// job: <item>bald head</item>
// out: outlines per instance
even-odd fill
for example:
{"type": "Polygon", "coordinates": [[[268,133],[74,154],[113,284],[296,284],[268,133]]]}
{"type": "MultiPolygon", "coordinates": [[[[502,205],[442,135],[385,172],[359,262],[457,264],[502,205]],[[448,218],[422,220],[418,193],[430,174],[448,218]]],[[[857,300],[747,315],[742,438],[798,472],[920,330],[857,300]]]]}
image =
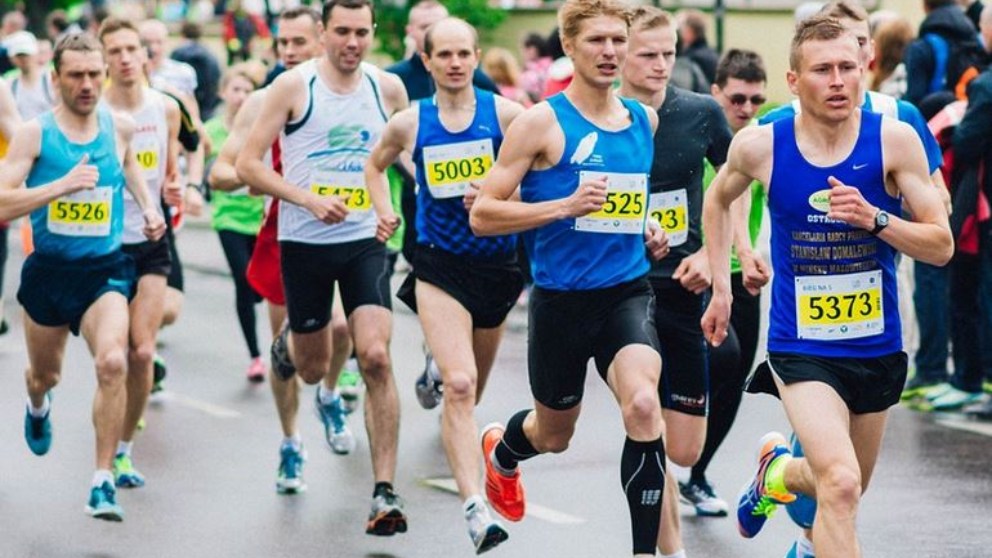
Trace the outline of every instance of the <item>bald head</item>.
{"type": "Polygon", "coordinates": [[[428,28],[424,36],[423,53],[430,57],[434,49],[434,45],[442,39],[451,40],[464,39],[471,44],[472,50],[477,50],[479,41],[477,31],[469,24],[461,19],[452,17],[448,17],[436,22],[428,28]]]}
{"type": "Polygon", "coordinates": [[[138,29],[142,44],[148,49],[148,59],[152,68],[158,68],[165,56],[166,43],[168,36],[168,30],[164,23],[158,20],[148,19],[139,23],[138,29]]]}
{"type": "Polygon", "coordinates": [[[406,29],[406,33],[414,42],[417,52],[424,52],[424,43],[426,31],[435,23],[448,17],[449,13],[446,7],[436,0],[422,0],[412,7],[409,13],[406,29]]]}

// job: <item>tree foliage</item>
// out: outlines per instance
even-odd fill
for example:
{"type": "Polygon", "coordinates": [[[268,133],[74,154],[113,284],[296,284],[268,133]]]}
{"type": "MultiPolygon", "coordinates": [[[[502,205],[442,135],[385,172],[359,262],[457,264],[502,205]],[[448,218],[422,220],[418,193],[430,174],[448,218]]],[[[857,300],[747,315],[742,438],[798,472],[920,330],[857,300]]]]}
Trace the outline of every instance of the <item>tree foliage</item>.
{"type": "MultiPolygon", "coordinates": [[[[403,56],[404,50],[403,42],[408,14],[414,2],[408,2],[402,6],[383,2],[376,6],[378,50],[397,60],[403,56]]],[[[505,14],[502,10],[490,7],[488,0],[440,0],[448,9],[452,16],[464,19],[478,30],[482,37],[487,30],[494,29],[500,25],[505,18],[505,14]]]]}

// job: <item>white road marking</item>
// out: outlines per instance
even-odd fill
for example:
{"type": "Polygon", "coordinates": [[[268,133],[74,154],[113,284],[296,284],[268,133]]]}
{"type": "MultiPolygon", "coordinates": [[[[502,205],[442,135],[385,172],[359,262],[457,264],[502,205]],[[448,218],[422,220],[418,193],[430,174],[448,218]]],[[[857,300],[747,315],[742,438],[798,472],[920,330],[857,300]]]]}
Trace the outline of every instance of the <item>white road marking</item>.
{"type": "Polygon", "coordinates": [[[936,422],[941,425],[956,429],[975,433],[986,436],[992,437],[992,423],[978,421],[968,420],[938,419],[936,422]]]}
{"type": "Polygon", "coordinates": [[[164,391],[154,396],[158,401],[174,403],[189,408],[200,411],[209,415],[219,418],[230,419],[239,418],[243,415],[240,412],[217,405],[192,398],[173,391],[164,391]]]}
{"type": "MultiPolygon", "coordinates": [[[[585,519],[562,512],[538,505],[528,501],[526,508],[526,516],[531,517],[556,524],[565,525],[582,524],[586,522],[585,519]]],[[[458,495],[458,490],[453,478],[432,478],[423,480],[422,484],[441,491],[453,494],[458,495]]]]}

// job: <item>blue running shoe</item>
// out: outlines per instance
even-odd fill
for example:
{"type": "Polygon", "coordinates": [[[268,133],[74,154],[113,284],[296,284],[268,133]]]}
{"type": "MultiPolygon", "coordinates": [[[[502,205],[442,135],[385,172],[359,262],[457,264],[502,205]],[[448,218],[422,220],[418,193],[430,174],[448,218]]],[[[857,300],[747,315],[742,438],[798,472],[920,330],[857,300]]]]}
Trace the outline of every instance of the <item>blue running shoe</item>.
{"type": "MultiPolygon", "coordinates": [[[[39,456],[44,455],[49,451],[52,441],[52,429],[50,417],[51,409],[49,406],[49,410],[44,417],[39,418],[32,416],[29,410],[26,411],[24,426],[25,439],[30,449],[34,454],[39,456]]],[[[46,393],[45,397],[51,405],[51,395],[46,393]]]]}
{"type": "Polygon", "coordinates": [[[777,432],[770,432],[762,437],[759,443],[758,462],[758,468],[753,478],[743,489],[738,502],[737,518],[738,528],[741,535],[746,538],[752,538],[758,534],[766,521],[774,512],[778,504],[786,504],[791,502],[795,499],[794,495],[787,493],[777,493],[769,490],[766,484],[766,473],[770,465],[777,459],[790,454],[786,440],[783,435],[777,432]]]}
{"type": "Polygon", "coordinates": [[[116,490],[111,483],[105,481],[101,486],[91,488],[90,497],[86,509],[87,513],[94,518],[110,521],[119,522],[123,520],[124,513],[122,508],[116,502],[116,490]]]}
{"type": "Polygon", "coordinates": [[[290,445],[284,445],[280,451],[280,462],[277,474],[276,486],[278,494],[297,494],[305,491],[306,487],[302,477],[302,472],[306,457],[305,450],[301,447],[297,449],[290,445]]]}
{"type": "MultiPolygon", "coordinates": [[[[804,529],[811,529],[813,525],[817,509],[817,504],[816,500],[802,494],[797,493],[795,501],[786,505],[786,511],[795,524],[804,529]]],[[[795,433],[790,434],[790,444],[793,457],[803,457],[804,453],[802,447],[795,433]]]]}
{"type": "Polygon", "coordinates": [[[135,469],[130,456],[124,453],[120,453],[115,456],[113,463],[113,471],[116,487],[123,488],[139,488],[145,486],[145,480],[142,474],[135,469]]]}
{"type": "Polygon", "coordinates": [[[324,426],[325,438],[331,450],[335,453],[341,455],[347,455],[355,449],[357,442],[346,422],[347,413],[341,395],[335,394],[333,401],[328,404],[322,404],[320,397],[320,388],[315,393],[315,411],[324,426]]]}

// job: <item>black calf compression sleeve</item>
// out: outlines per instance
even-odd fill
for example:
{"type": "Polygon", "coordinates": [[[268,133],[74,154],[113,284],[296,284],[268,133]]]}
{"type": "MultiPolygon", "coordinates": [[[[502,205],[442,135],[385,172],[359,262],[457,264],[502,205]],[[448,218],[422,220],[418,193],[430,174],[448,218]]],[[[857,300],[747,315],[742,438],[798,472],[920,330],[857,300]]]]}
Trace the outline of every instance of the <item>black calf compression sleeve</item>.
{"type": "Polygon", "coordinates": [[[524,420],[531,411],[525,410],[517,413],[509,419],[502,440],[496,447],[494,452],[499,466],[509,470],[514,469],[519,461],[526,460],[539,454],[526,437],[523,427],[524,420]]]}
{"type": "Polygon", "coordinates": [[[665,478],[665,452],[663,440],[659,439],[647,442],[638,442],[627,438],[623,450],[621,462],[621,481],[627,499],[630,512],[633,541],[633,553],[654,555],[660,528],[660,516],[665,478]]]}

